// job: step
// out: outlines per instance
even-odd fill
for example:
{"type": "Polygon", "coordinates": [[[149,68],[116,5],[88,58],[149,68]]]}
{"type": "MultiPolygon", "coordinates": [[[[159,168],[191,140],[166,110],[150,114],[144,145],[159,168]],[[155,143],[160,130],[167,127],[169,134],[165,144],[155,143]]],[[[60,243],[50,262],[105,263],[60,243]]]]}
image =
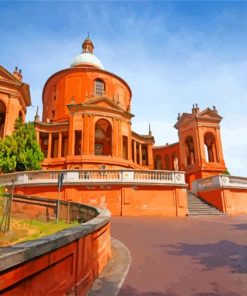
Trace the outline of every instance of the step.
{"type": "Polygon", "coordinates": [[[200,215],[222,215],[223,213],[219,210],[217,208],[196,196],[196,195],[189,192],[188,195],[188,214],[191,215],[197,216],[200,215]]]}
{"type": "Polygon", "coordinates": [[[217,214],[215,213],[220,213],[222,212],[214,211],[210,211],[196,210],[189,210],[189,212],[194,213],[192,212],[205,213],[210,213],[215,214],[213,213],[217,214]]]}
{"type": "Polygon", "coordinates": [[[220,213],[220,211],[214,208],[208,208],[202,207],[198,208],[200,207],[194,208],[190,208],[190,207],[188,208],[192,210],[196,210],[211,211],[219,211],[220,213]]]}
{"type": "Polygon", "coordinates": [[[189,213],[189,216],[201,216],[199,215],[208,216],[206,215],[210,216],[211,214],[211,216],[216,215],[222,215],[222,213],[213,213],[215,214],[207,213],[189,213]]]}
{"type": "Polygon", "coordinates": [[[213,207],[210,207],[202,205],[200,206],[195,206],[197,207],[193,206],[188,206],[188,208],[193,209],[201,209],[210,210],[211,209],[219,211],[219,210],[213,207]]]}

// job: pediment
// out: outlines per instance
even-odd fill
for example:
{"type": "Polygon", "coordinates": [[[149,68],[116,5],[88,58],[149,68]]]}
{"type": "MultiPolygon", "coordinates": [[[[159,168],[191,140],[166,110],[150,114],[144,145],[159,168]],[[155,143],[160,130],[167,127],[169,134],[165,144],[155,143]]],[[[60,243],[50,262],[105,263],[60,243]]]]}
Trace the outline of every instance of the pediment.
{"type": "Polygon", "coordinates": [[[98,107],[102,108],[111,109],[123,112],[128,112],[125,110],[116,103],[109,99],[110,98],[105,97],[101,97],[93,100],[91,100],[81,105],[83,106],[87,106],[98,107]]]}
{"type": "Polygon", "coordinates": [[[0,81],[10,82],[20,84],[19,80],[12,74],[2,66],[0,64],[0,81]]]}
{"type": "Polygon", "coordinates": [[[214,120],[221,121],[222,117],[217,113],[218,112],[209,108],[206,109],[196,115],[197,118],[200,119],[205,119],[214,120]]]}
{"type": "Polygon", "coordinates": [[[220,122],[222,119],[222,117],[218,114],[216,110],[213,110],[209,108],[206,109],[196,114],[184,113],[179,117],[177,123],[173,126],[177,129],[178,129],[182,126],[180,125],[186,125],[186,123],[188,123],[192,120],[201,121],[216,122],[220,122]]]}
{"type": "Polygon", "coordinates": [[[187,113],[183,113],[178,119],[177,123],[173,126],[177,129],[179,129],[180,126],[187,123],[187,122],[191,121],[191,120],[194,116],[191,114],[187,113]]]}

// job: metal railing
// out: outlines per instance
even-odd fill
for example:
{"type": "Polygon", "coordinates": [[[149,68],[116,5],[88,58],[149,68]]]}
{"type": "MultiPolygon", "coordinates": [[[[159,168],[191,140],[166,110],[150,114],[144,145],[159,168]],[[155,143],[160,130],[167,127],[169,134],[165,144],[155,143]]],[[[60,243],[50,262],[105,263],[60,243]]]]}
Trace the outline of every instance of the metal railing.
{"type": "Polygon", "coordinates": [[[154,184],[169,184],[181,185],[186,185],[185,180],[184,172],[172,171],[144,170],[43,170],[41,171],[35,171],[21,172],[2,175],[0,177],[0,185],[7,186],[11,185],[14,181],[15,185],[34,184],[48,184],[57,183],[59,174],[63,173],[63,180],[64,184],[77,183],[119,183],[154,184]]]}

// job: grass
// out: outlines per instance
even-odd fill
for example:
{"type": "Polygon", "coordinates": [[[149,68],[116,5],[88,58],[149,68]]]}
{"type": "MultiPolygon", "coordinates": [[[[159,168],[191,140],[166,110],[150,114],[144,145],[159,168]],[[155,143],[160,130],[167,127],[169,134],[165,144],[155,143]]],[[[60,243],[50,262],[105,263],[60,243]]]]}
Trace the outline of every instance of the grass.
{"type": "Polygon", "coordinates": [[[53,234],[57,232],[74,226],[79,225],[79,223],[77,222],[68,223],[67,221],[59,221],[57,225],[55,222],[46,222],[34,220],[23,220],[15,218],[11,218],[10,231],[6,232],[7,233],[0,232],[0,247],[8,246],[22,242],[33,240],[45,236],[53,234]]]}

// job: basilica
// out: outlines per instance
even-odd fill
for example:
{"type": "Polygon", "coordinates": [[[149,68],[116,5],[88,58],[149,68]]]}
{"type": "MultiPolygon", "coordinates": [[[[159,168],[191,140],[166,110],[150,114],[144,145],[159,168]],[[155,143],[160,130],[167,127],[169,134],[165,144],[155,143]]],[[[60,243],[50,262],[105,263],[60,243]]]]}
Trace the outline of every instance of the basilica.
{"type": "MultiPolygon", "coordinates": [[[[190,111],[178,114],[174,121],[174,127],[178,133],[178,142],[155,147],[155,141],[151,129],[144,135],[133,131],[131,121],[134,116],[131,111],[132,92],[127,82],[118,76],[105,70],[102,63],[94,54],[94,44],[88,36],[82,44],[82,53],[75,57],[68,68],[58,71],[48,78],[43,88],[42,98],[43,114],[36,113],[34,123],[37,140],[44,155],[42,170],[16,172],[4,174],[0,171],[0,185],[15,199],[9,213],[28,214],[29,218],[49,221],[62,219],[83,221],[82,228],[74,227],[80,232],[59,232],[52,238],[35,240],[34,244],[27,242],[27,249],[23,249],[23,243],[17,254],[14,249],[12,261],[8,256],[9,250],[4,256],[7,266],[2,274],[7,280],[2,282],[5,292],[17,295],[24,291],[28,293],[42,289],[48,293],[85,295],[94,280],[103,269],[111,255],[110,216],[139,216],[185,217],[196,215],[247,215],[247,178],[228,175],[224,160],[220,129],[221,117],[216,107],[202,109],[195,103],[190,111]],[[78,220],[82,214],[89,218],[85,220],[78,220]]],[[[13,132],[16,119],[25,120],[27,109],[31,104],[31,97],[28,84],[23,82],[22,71],[16,67],[12,73],[0,65],[0,138],[4,138],[13,132]]],[[[163,236],[163,230],[158,229],[163,236]]]]}
{"type": "MultiPolygon", "coordinates": [[[[131,120],[134,115],[131,112],[132,92],[127,82],[118,76],[105,70],[102,63],[94,54],[94,44],[88,36],[82,44],[82,53],[75,57],[69,67],[53,74],[45,83],[42,96],[43,110],[42,118],[37,112],[35,119],[35,126],[37,138],[45,158],[42,165],[43,169],[134,169],[139,170],[146,169],[186,171],[186,182],[191,183],[195,179],[216,175],[226,171],[222,149],[220,126],[221,117],[215,107],[200,110],[197,104],[192,107],[191,113],[185,113],[179,114],[174,127],[178,130],[178,142],[173,144],[161,146],[155,146],[155,141],[150,129],[148,134],[144,135],[139,134],[131,129],[131,120]]],[[[22,72],[16,68],[13,73],[0,66],[0,137],[4,137],[13,131],[14,123],[17,117],[25,118],[27,108],[31,103],[31,99],[28,85],[22,81],[22,72]]]]}

